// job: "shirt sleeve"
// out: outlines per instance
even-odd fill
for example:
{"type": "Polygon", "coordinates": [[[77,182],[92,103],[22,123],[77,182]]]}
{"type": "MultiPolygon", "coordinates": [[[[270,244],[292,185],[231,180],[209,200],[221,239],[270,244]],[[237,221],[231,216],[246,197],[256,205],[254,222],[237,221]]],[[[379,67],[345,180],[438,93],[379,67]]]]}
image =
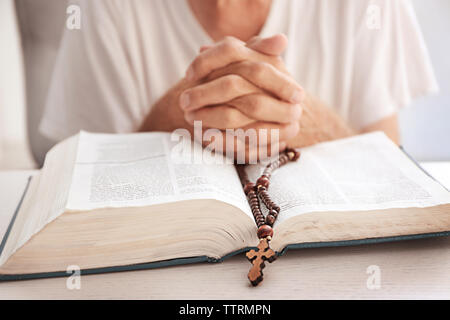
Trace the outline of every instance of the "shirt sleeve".
{"type": "Polygon", "coordinates": [[[44,113],[40,125],[41,133],[54,140],[58,141],[83,130],[95,132],[128,132],[136,130],[143,118],[144,109],[147,100],[143,90],[138,90],[139,86],[136,80],[138,70],[134,68],[126,44],[129,39],[123,35],[126,30],[121,24],[126,10],[122,7],[126,1],[102,1],[80,0],[71,3],[80,6],[81,20],[80,29],[70,30],[66,28],[63,34],[49,89],[44,113]]]}
{"type": "Polygon", "coordinates": [[[438,91],[438,88],[427,50],[411,3],[407,0],[376,0],[365,2],[367,6],[363,9],[362,19],[358,20],[358,25],[355,32],[354,60],[349,120],[355,129],[361,129],[397,112],[403,107],[407,106],[417,97],[438,91]]]}

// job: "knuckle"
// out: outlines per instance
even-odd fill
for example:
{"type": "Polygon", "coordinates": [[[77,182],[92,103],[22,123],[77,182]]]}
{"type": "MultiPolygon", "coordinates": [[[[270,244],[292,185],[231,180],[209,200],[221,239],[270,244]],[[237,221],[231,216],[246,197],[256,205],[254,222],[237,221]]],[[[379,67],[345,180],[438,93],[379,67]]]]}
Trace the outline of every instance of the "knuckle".
{"type": "Polygon", "coordinates": [[[227,92],[233,91],[239,88],[240,78],[239,76],[235,75],[228,75],[222,78],[222,87],[221,89],[227,92]]]}
{"type": "Polygon", "coordinates": [[[235,37],[231,36],[225,36],[223,39],[223,43],[235,43],[237,39],[235,37]]]}
{"type": "Polygon", "coordinates": [[[232,47],[236,48],[237,47],[242,45],[242,41],[241,41],[235,37],[231,36],[226,36],[223,41],[223,44],[232,47]]]}
{"type": "Polygon", "coordinates": [[[201,55],[194,60],[192,64],[192,68],[193,68],[195,72],[197,72],[201,71],[205,69],[206,65],[204,58],[201,55]]]}
{"type": "Polygon", "coordinates": [[[259,95],[251,95],[247,100],[245,104],[249,114],[256,116],[260,114],[261,112],[262,107],[263,103],[263,98],[259,95]]]}
{"type": "Polygon", "coordinates": [[[266,73],[267,69],[267,67],[266,63],[254,62],[249,65],[250,70],[249,72],[251,77],[255,79],[259,79],[264,77],[266,73]]]}
{"type": "Polygon", "coordinates": [[[234,113],[232,109],[228,107],[224,107],[221,113],[222,118],[224,127],[231,128],[233,128],[235,123],[236,118],[234,113]]]}
{"type": "Polygon", "coordinates": [[[284,98],[284,100],[288,101],[289,103],[289,100],[294,92],[295,88],[293,86],[288,83],[285,82],[279,86],[280,94],[280,96],[284,98]]]}
{"type": "Polygon", "coordinates": [[[299,124],[299,122],[295,121],[285,125],[284,128],[285,134],[287,138],[293,137],[297,135],[300,129],[299,124]]]}
{"type": "Polygon", "coordinates": [[[224,41],[224,42],[222,45],[222,49],[224,54],[226,55],[233,56],[237,55],[238,51],[238,47],[236,43],[231,41],[224,41]]]}
{"type": "Polygon", "coordinates": [[[300,105],[298,104],[289,104],[287,110],[287,118],[291,120],[299,120],[301,115],[302,109],[300,105]]]}
{"type": "Polygon", "coordinates": [[[220,45],[223,54],[229,56],[233,57],[237,59],[241,57],[242,53],[241,48],[242,50],[243,45],[239,40],[233,37],[226,37],[222,42],[220,45]]]}
{"type": "Polygon", "coordinates": [[[275,68],[280,70],[284,70],[284,62],[282,58],[280,57],[275,57],[272,62],[272,64],[275,68]]]}

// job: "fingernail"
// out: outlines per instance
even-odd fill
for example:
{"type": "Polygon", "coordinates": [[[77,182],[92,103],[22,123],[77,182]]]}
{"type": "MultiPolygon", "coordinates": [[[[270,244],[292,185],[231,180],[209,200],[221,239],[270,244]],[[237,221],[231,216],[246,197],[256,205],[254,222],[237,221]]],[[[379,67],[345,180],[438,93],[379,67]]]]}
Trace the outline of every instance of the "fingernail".
{"type": "Polygon", "coordinates": [[[291,97],[291,102],[296,103],[301,103],[302,101],[303,95],[301,90],[295,90],[292,96],[291,97]]]}
{"type": "Polygon", "coordinates": [[[192,66],[190,66],[187,71],[186,74],[186,78],[188,81],[193,80],[194,76],[194,71],[192,66]]]}
{"type": "Polygon", "coordinates": [[[183,109],[185,109],[189,107],[190,101],[189,93],[187,92],[183,92],[180,96],[180,107],[183,109]]]}

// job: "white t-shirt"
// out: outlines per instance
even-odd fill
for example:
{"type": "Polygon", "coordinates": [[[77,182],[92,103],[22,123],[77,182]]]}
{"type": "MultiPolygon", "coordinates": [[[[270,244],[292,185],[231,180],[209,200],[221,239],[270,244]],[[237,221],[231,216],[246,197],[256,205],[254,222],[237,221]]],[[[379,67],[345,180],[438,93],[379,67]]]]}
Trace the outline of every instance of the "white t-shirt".
{"type": "MultiPolygon", "coordinates": [[[[133,1],[111,0],[81,0],[73,2],[81,7],[81,30],[65,30],[55,66],[45,111],[40,128],[43,134],[55,140],[60,140],[76,133],[81,129],[94,132],[135,132],[149,112],[152,105],[169,89],[183,77],[188,66],[197,54],[200,46],[213,42],[195,18],[186,0],[137,0],[133,1]]],[[[360,129],[394,113],[417,97],[438,90],[426,47],[410,2],[405,0],[273,0],[269,15],[260,35],[264,37],[279,33],[287,34],[289,42],[284,58],[288,70],[300,85],[334,109],[356,129],[360,129]]]]}

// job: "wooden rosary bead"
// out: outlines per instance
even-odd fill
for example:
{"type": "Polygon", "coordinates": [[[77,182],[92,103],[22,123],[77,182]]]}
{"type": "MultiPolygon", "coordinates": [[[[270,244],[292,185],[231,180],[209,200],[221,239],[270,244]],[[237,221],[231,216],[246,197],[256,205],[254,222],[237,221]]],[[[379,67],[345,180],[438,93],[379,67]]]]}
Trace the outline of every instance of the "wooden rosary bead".
{"type": "Polygon", "coordinates": [[[260,213],[260,209],[259,204],[255,203],[251,203],[251,207],[253,215],[255,216],[259,214],[260,213]]]}
{"type": "Polygon", "coordinates": [[[269,236],[272,237],[273,235],[273,230],[271,226],[267,225],[263,225],[259,227],[257,233],[258,238],[263,239],[261,238],[265,238],[269,236]]]}
{"type": "Polygon", "coordinates": [[[267,176],[263,175],[257,180],[257,183],[256,183],[258,187],[261,186],[266,188],[267,189],[268,189],[270,182],[267,176]]]}
{"type": "Polygon", "coordinates": [[[301,152],[300,154],[300,152],[294,149],[288,149],[287,148],[286,153],[288,156],[290,161],[295,161],[299,159],[300,157],[301,152]]]}
{"type": "Polygon", "coordinates": [[[253,190],[249,194],[248,198],[248,202],[250,206],[251,210],[255,220],[256,221],[262,217],[263,215],[261,210],[260,203],[256,194],[253,190]]]}
{"type": "Polygon", "coordinates": [[[275,217],[275,219],[278,215],[279,213],[280,212],[273,209],[269,210],[268,216],[269,215],[271,215],[275,217]]]}
{"type": "Polygon", "coordinates": [[[285,154],[281,155],[283,156],[280,156],[279,162],[280,160],[280,166],[281,166],[287,163],[288,161],[289,163],[289,157],[285,154]]]}
{"type": "Polygon", "coordinates": [[[264,170],[263,173],[263,175],[267,177],[269,180],[271,176],[271,172],[269,171],[264,170]]]}
{"type": "Polygon", "coordinates": [[[261,188],[259,188],[261,189],[257,191],[259,191],[258,194],[259,197],[266,207],[267,208],[270,210],[275,206],[276,206],[274,202],[271,199],[268,193],[265,189],[261,188]]]}
{"type": "Polygon", "coordinates": [[[270,183],[270,178],[274,170],[275,170],[291,161],[298,160],[301,153],[293,149],[288,149],[279,156],[277,160],[270,163],[264,168],[263,173],[256,182],[256,185],[250,181],[246,172],[245,171],[245,166],[239,165],[236,166],[243,188],[249,202],[253,216],[258,227],[258,237],[261,238],[270,239],[273,235],[273,231],[272,227],[276,220],[281,210],[279,206],[272,201],[267,190],[268,190],[270,183]],[[260,199],[261,201],[269,211],[267,216],[265,218],[261,210],[260,199]]]}
{"type": "Polygon", "coordinates": [[[271,174],[272,174],[273,168],[271,164],[270,164],[267,166],[266,167],[263,172],[263,175],[267,177],[268,178],[270,178],[271,174]]]}
{"type": "Polygon", "coordinates": [[[247,196],[248,195],[250,191],[254,191],[255,185],[254,183],[249,182],[245,184],[244,188],[244,192],[247,196]]]}
{"type": "Polygon", "coordinates": [[[274,223],[276,218],[274,218],[276,217],[270,214],[269,213],[266,217],[266,220],[265,221],[267,225],[272,226],[273,226],[274,223]]]}
{"type": "Polygon", "coordinates": [[[264,217],[262,213],[260,212],[256,212],[255,211],[254,216],[256,220],[264,219],[264,217]]]}
{"type": "Polygon", "coordinates": [[[249,260],[253,265],[249,272],[248,277],[251,283],[255,286],[262,280],[262,270],[265,260],[272,262],[275,258],[276,253],[270,249],[269,244],[273,235],[273,226],[280,212],[280,207],[272,201],[267,191],[273,171],[284,165],[290,161],[295,161],[300,157],[300,153],[293,149],[288,149],[279,156],[277,160],[270,163],[264,168],[263,173],[256,182],[256,188],[255,184],[251,183],[245,170],[245,166],[237,165],[236,169],[239,175],[244,191],[246,195],[255,221],[258,228],[257,235],[260,240],[257,250],[250,250],[246,255],[249,260]],[[265,218],[262,212],[259,198],[269,211],[265,218]]]}

